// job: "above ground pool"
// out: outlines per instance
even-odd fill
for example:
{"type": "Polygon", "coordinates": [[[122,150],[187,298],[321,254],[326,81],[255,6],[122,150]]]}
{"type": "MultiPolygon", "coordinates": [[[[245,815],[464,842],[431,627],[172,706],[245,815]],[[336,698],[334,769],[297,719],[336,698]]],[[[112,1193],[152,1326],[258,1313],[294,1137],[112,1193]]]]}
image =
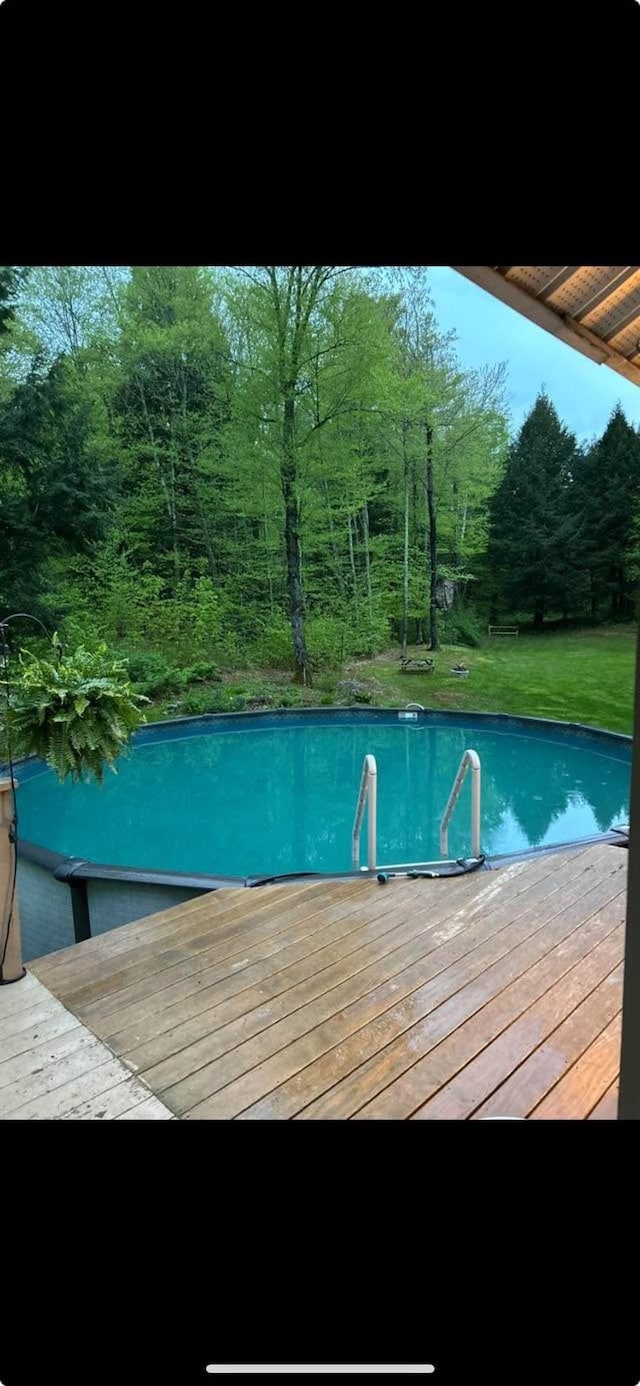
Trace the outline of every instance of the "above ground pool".
{"type": "MultiPolygon", "coordinates": [[[[215,716],[153,725],[142,730],[103,785],[59,783],[54,774],[33,760],[18,767],[19,840],[67,857],[149,871],[240,877],[305,872],[345,872],[351,869],[351,832],[365,754],[375,755],[378,774],[378,864],[428,862],[440,858],[439,825],[462,754],[468,747],[478,752],[482,764],[481,850],[489,858],[593,837],[628,821],[631,739],[580,727],[502,716],[421,712],[409,719],[400,712],[368,709],[215,716]]],[[[449,857],[470,856],[470,784],[467,778],[449,830],[449,857]]],[[[366,860],[366,814],[361,859],[366,860]]]]}

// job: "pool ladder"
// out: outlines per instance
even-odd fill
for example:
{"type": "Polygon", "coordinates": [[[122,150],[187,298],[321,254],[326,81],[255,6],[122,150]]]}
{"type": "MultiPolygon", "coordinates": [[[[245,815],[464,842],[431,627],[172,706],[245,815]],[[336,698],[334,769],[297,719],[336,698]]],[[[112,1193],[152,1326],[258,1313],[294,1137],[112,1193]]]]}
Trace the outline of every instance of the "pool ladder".
{"type": "MultiPolygon", "coordinates": [[[[364,758],[360,785],[352,832],[352,866],[354,870],[367,870],[373,873],[379,869],[377,858],[377,804],[378,780],[376,759],[372,754],[367,754],[364,758]],[[368,804],[367,842],[367,867],[360,866],[360,842],[364,811],[368,804]]],[[[465,748],[440,823],[440,849],[442,862],[448,861],[448,834],[449,826],[467,774],[470,770],[472,776],[471,795],[471,854],[474,859],[481,856],[480,837],[481,813],[481,767],[479,755],[475,750],[465,748]]]]}

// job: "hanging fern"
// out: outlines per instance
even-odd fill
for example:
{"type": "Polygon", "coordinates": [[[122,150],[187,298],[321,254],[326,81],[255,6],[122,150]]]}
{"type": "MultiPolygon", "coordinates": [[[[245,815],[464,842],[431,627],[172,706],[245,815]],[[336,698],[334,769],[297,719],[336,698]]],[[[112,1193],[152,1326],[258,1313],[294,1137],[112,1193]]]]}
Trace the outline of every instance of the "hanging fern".
{"type": "Polygon", "coordinates": [[[132,733],[145,719],[141,708],[148,699],[134,692],[130,683],[126,662],[110,657],[104,644],[92,652],[80,647],[72,654],[62,656],[58,638],[53,636],[57,662],[49,661],[23,651],[19,657],[19,671],[12,683],[9,706],[10,727],[14,750],[24,754],[35,754],[52,768],[60,779],[83,780],[89,773],[101,782],[105,766],[114,770],[114,763],[128,742],[132,733]]]}

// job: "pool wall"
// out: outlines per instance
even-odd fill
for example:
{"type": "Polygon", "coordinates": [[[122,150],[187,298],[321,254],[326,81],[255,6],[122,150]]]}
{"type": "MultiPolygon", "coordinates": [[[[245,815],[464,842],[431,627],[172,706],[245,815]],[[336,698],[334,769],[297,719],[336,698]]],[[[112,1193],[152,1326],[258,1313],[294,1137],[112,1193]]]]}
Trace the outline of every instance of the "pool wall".
{"type": "MultiPolygon", "coordinates": [[[[63,856],[36,844],[18,839],[18,884],[24,960],[28,961],[176,905],[210,891],[226,887],[254,887],[266,878],[176,873],[140,868],[127,868],[63,856]]],[[[387,722],[391,719],[407,722],[406,709],[364,707],[281,709],[264,712],[225,713],[170,719],[143,727],[133,739],[157,740],[168,726],[197,727],[252,722],[268,726],[276,721],[293,725],[309,715],[320,721],[348,723],[359,720],[387,722]]],[[[451,713],[435,709],[415,709],[414,724],[449,725],[455,722],[469,726],[498,721],[506,730],[537,727],[602,743],[633,744],[630,736],[574,723],[496,713],[461,712],[451,713]]],[[[489,858],[486,864],[489,869],[510,861],[602,841],[627,846],[626,827],[586,838],[489,858]]],[[[366,872],[310,873],[315,879],[361,878],[366,872]]],[[[28,773],[35,758],[16,763],[16,778],[20,781],[20,763],[28,773]]],[[[304,872],[287,879],[303,880],[304,872]]]]}
{"type": "MultiPolygon", "coordinates": [[[[78,887],[65,888],[65,877],[57,877],[53,869],[43,864],[41,854],[31,857],[31,844],[22,844],[19,853],[17,884],[20,913],[23,961],[26,962],[182,903],[204,893],[205,887],[190,889],[179,884],[164,886],[151,881],[90,878],[81,881],[78,887]]],[[[64,870],[68,865],[63,858],[59,864],[64,870]]]]}

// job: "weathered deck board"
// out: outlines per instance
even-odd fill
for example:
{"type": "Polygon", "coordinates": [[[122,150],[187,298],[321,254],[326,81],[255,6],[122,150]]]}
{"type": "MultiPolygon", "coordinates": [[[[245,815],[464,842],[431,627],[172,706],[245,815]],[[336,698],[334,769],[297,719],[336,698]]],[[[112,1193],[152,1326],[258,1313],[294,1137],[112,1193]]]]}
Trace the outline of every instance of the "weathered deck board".
{"type": "MultiPolygon", "coordinates": [[[[163,988],[162,1007],[155,996],[142,1003],[138,999],[119,1011],[112,1011],[109,1018],[109,1040],[119,1052],[124,1052],[136,1042],[175,1027],[179,1023],[246,989],[252,984],[281,973],[292,964],[302,962],[303,966],[297,974],[299,980],[322,967],[322,958],[318,962],[319,951],[335,943],[337,959],[341,947],[356,949],[365,929],[370,940],[401,923],[402,890],[380,891],[376,900],[369,893],[366,917],[361,910],[363,883],[352,883],[342,899],[322,905],[321,896],[314,903],[315,913],[292,924],[283,931],[252,944],[243,936],[243,947],[195,975],[163,988]],[[140,1024],[148,1016],[148,1024],[140,1024]]],[[[86,1011],[89,1017],[96,1013],[92,1007],[86,1011]]]]}
{"type": "MultiPolygon", "coordinates": [[[[530,1024],[543,1027],[547,1032],[546,1038],[533,1053],[526,1053],[524,1061],[517,1067],[517,1044],[513,1044],[507,1063],[516,1071],[473,1114],[478,1117],[499,1115],[506,1107],[512,1115],[528,1115],[550,1092],[556,1083],[590,1048],[607,1025],[619,1013],[623,971],[621,962],[609,972],[612,959],[623,959],[624,931],[619,927],[543,999],[552,998],[552,1004],[540,1007],[536,1016],[534,1006],[527,1012],[520,1038],[529,1045],[530,1024]],[[557,1023],[560,1010],[565,1012],[564,1019],[557,1023]],[[588,992],[576,1006],[576,1002],[583,991],[588,992]]],[[[513,1026],[509,1038],[515,1038],[513,1026]]]]}
{"type": "Polygon", "coordinates": [[[594,1119],[615,1120],[617,1116],[617,1109],[619,1090],[619,1083],[617,1078],[616,1081],[609,1087],[600,1100],[589,1114],[589,1119],[594,1119]]]}
{"type": "MultiPolygon", "coordinates": [[[[335,881],[217,892],[33,963],[30,969],[81,1023],[50,1021],[33,1006],[27,1022],[5,1032],[12,1049],[0,1060],[0,1099],[23,1081],[31,1104],[43,1099],[34,1048],[39,1024],[51,1025],[40,1041],[54,1056],[49,1063],[71,1069],[59,1088],[81,1081],[73,1066],[91,1061],[93,1041],[82,1038],[86,1026],[121,1072],[140,1074],[146,1085],[127,1108],[122,1077],[101,1089],[96,1062],[88,1068],[98,1086],[61,1114],[70,1118],[148,1119],[156,1093],[164,1109],[186,1118],[464,1118],[503,1115],[605,1118],[615,1116],[627,856],[621,848],[602,845],[534,858],[501,869],[447,880],[335,881]]],[[[11,1020],[0,1013],[0,1038],[11,1020]]]]}
{"type": "MultiPolygon", "coordinates": [[[[540,889],[522,894],[526,907],[518,920],[504,902],[502,918],[509,932],[502,941],[514,946],[446,1003],[411,1027],[412,1014],[400,1013],[401,1024],[371,1038],[379,1042],[368,1046],[371,1056],[364,1065],[351,1064],[352,1073],[300,1112],[301,1117],[342,1116],[407,1116],[448,1081],[547,988],[590,946],[580,927],[585,912],[582,905],[561,909],[562,902],[584,889],[584,869],[576,863],[559,866],[554,888],[544,901],[540,889]]],[[[396,1019],[392,1012],[386,1021],[396,1019]]]]}
{"type": "Polygon", "coordinates": [[[11,987],[0,988],[0,1120],[58,1119],[89,1115],[101,1116],[126,1114],[144,1104],[150,1117],[172,1119],[172,1113],[113,1055],[109,1049],[34,976],[29,974],[11,987]],[[109,1112],[110,1093],[119,1092],[118,1112],[109,1112]]]}
{"type": "MultiPolygon", "coordinates": [[[[539,1086],[544,1094],[572,1061],[571,1052],[563,1053],[558,1037],[570,1016],[573,1020],[591,1004],[590,991],[606,977],[613,976],[619,985],[614,993],[609,992],[609,1003],[616,1007],[622,970],[611,973],[612,966],[622,957],[623,931],[619,929],[605,939],[464,1069],[442,1090],[414,1115],[422,1119],[458,1118],[501,1115],[506,1111],[513,1116],[526,1116],[535,1104],[539,1086]]],[[[589,1018],[592,1039],[611,1017],[608,1008],[603,1020],[597,1013],[589,1018]]]]}
{"type": "MultiPolygon", "coordinates": [[[[182,989],[174,1001],[173,987],[163,1009],[120,1029],[121,1016],[111,1015],[111,1032],[107,1039],[117,1053],[126,1053],[143,1041],[171,1030],[177,1038],[177,1028],[193,1017],[199,1017],[189,1030],[181,1030],[186,1041],[215,1028],[212,1019],[221,1025],[246,1011],[249,987],[258,1005],[356,951],[362,943],[369,944],[392,933],[395,944],[401,942],[400,929],[406,929],[405,938],[411,937],[411,930],[422,926],[415,923],[415,911],[410,896],[396,890],[390,893],[382,892],[370,902],[365,921],[359,908],[360,896],[323,911],[322,924],[313,937],[297,935],[295,940],[255,962],[248,956],[240,962],[223,963],[217,968],[215,981],[206,976],[208,984],[186,993],[182,989]]],[[[176,1045],[171,1040],[168,1053],[176,1045]]]]}
{"type": "Polygon", "coordinates": [[[619,1012],[602,1031],[582,1056],[564,1075],[548,1095],[531,1114],[535,1119],[587,1118],[617,1077],[619,1070],[621,1020],[619,1012]]]}
{"type": "MultiPolygon", "coordinates": [[[[566,911],[545,930],[540,931],[484,977],[414,1031],[411,1050],[398,1043],[370,1064],[366,1074],[356,1074],[348,1089],[346,1083],[340,1094],[342,1114],[357,1114],[360,1118],[410,1116],[437,1091],[446,1092],[446,1085],[516,1021],[528,1005],[536,1001],[588,951],[595,938],[610,927],[608,920],[598,919],[594,929],[577,923],[566,911]]],[[[326,1105],[316,1104],[301,1115],[314,1116],[326,1114],[326,1105]]],[[[336,1111],[336,1093],[331,1102],[336,1111]]]]}

